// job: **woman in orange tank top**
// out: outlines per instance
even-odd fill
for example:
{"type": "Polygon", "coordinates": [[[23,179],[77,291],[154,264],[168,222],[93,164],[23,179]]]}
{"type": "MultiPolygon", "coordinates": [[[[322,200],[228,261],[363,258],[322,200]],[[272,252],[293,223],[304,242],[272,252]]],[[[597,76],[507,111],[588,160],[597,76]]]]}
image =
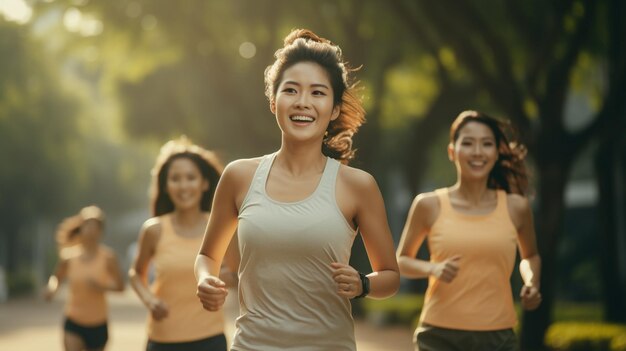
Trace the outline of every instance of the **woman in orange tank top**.
{"type": "MultiPolygon", "coordinates": [[[[163,146],[152,171],[151,202],[152,217],[145,222],[140,232],[137,255],[129,273],[131,285],[149,311],[147,330],[148,336],[147,351],[175,350],[187,351],[200,350],[227,350],[222,312],[209,313],[203,310],[196,296],[196,286],[193,268],[196,255],[200,248],[216,185],[222,172],[222,166],[214,154],[182,138],[170,141],[163,146]],[[149,263],[154,267],[154,281],[148,286],[149,263]]],[[[236,268],[237,261],[228,262],[236,268]]],[[[224,273],[233,280],[234,274],[224,273]]]]}
{"type": "Polygon", "coordinates": [[[89,206],[82,209],[77,215],[67,218],[61,223],[57,232],[57,241],[59,245],[60,259],[55,272],[49,279],[45,292],[45,297],[48,301],[54,296],[60,284],[66,279],[69,284],[68,298],[64,310],[65,319],[64,324],[64,346],[67,351],[94,350],[103,350],[108,340],[107,307],[105,296],[105,291],[122,291],[124,286],[116,256],[111,249],[100,243],[104,218],[103,212],[97,206],[89,206]]]}
{"type": "Polygon", "coordinates": [[[518,344],[513,329],[517,321],[510,284],[517,247],[522,258],[519,267],[524,285],[520,293],[521,303],[524,309],[531,310],[537,308],[541,301],[539,289],[540,265],[530,205],[526,196],[528,178],[524,163],[525,149],[519,144],[509,142],[503,123],[480,112],[464,110],[451,125],[448,157],[456,165],[457,181],[452,187],[418,195],[412,205],[402,235],[397,254],[401,274],[409,278],[429,278],[429,284],[420,320],[415,336],[416,350],[518,350],[518,344]],[[418,250],[427,237],[431,260],[426,261],[415,258],[418,250]]]}

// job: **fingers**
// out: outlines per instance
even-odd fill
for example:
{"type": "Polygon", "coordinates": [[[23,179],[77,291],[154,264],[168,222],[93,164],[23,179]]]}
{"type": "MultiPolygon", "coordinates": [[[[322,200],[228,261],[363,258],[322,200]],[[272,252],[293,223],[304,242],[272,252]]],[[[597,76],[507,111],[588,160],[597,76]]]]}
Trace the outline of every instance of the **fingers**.
{"type": "Polygon", "coordinates": [[[225,302],[226,294],[225,294],[221,296],[215,296],[210,298],[206,298],[200,297],[200,301],[202,305],[205,310],[213,312],[217,311],[221,309],[225,302]]]}
{"type": "Polygon", "coordinates": [[[436,275],[438,279],[444,282],[448,283],[453,281],[456,277],[459,271],[460,267],[460,263],[461,255],[456,255],[440,263],[438,268],[436,270],[436,275]]]}
{"type": "Polygon", "coordinates": [[[158,321],[163,319],[167,317],[169,313],[169,311],[167,305],[162,301],[157,299],[150,303],[150,311],[153,318],[154,319],[158,321]]]}
{"type": "Polygon", "coordinates": [[[337,294],[347,298],[352,298],[361,294],[362,292],[362,283],[358,272],[352,267],[348,265],[336,262],[331,263],[332,275],[337,287],[337,294]]]}
{"type": "Polygon", "coordinates": [[[523,286],[520,293],[522,307],[526,310],[533,310],[537,308],[541,304],[542,298],[541,294],[536,287],[527,286],[523,286]]]}
{"type": "Polygon", "coordinates": [[[169,314],[167,309],[157,307],[157,308],[151,311],[153,318],[154,319],[158,321],[163,319],[167,317],[168,315],[169,314]]]}
{"type": "Polygon", "coordinates": [[[228,294],[225,283],[219,279],[215,277],[209,277],[199,283],[196,295],[197,295],[204,308],[209,311],[216,311],[220,309],[223,305],[228,294]]]}
{"type": "Polygon", "coordinates": [[[458,255],[455,255],[448,259],[449,260],[458,262],[462,257],[463,256],[456,254],[458,255]]]}

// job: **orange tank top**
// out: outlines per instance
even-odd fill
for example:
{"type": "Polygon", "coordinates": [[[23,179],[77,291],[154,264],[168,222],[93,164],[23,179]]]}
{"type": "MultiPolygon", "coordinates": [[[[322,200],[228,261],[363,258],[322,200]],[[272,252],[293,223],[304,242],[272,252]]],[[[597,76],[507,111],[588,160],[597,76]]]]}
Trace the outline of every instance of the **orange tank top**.
{"type": "Polygon", "coordinates": [[[155,271],[155,279],[151,286],[152,293],[165,303],[168,309],[168,317],[156,322],[149,314],[148,321],[148,339],[158,342],[184,342],[202,339],[223,333],[223,312],[210,312],[203,309],[202,305],[196,295],[197,285],[194,273],[195,260],[203,240],[202,236],[187,238],[176,234],[173,228],[170,215],[160,216],[161,234],[153,260],[155,271]]]}
{"type": "Polygon", "coordinates": [[[86,260],[81,255],[68,259],[68,266],[67,277],[69,285],[68,299],[65,306],[65,315],[73,321],[82,325],[89,326],[94,326],[107,322],[107,305],[105,296],[105,292],[93,286],[93,282],[104,284],[108,284],[111,278],[106,267],[108,257],[112,255],[111,251],[107,248],[100,246],[93,258],[86,260]]]}
{"type": "Polygon", "coordinates": [[[455,255],[461,255],[460,268],[456,278],[450,283],[443,283],[431,275],[420,320],[428,324],[445,328],[481,331],[506,329],[515,326],[517,319],[513,304],[513,299],[510,281],[516,258],[517,232],[508,212],[506,192],[497,190],[497,207],[491,212],[484,215],[469,215],[455,210],[450,203],[448,188],[435,190],[440,202],[440,213],[427,236],[431,262],[440,262],[455,255]]]}

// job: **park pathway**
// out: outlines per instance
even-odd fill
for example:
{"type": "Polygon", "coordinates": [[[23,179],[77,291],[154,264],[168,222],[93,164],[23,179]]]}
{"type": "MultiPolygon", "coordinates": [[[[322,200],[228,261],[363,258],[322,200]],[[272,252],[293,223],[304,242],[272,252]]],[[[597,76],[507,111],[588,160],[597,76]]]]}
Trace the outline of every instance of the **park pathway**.
{"type": "MultiPolygon", "coordinates": [[[[61,337],[61,320],[64,297],[63,291],[50,303],[35,299],[15,299],[0,305],[0,351],[21,351],[62,350],[61,337]]],[[[110,340],[106,351],[136,351],[145,350],[145,337],[144,326],[146,311],[129,288],[123,294],[109,294],[110,316],[110,340]]],[[[356,325],[357,351],[413,351],[411,340],[411,331],[405,326],[378,327],[359,320],[356,325]]],[[[226,310],[228,321],[232,322],[232,317],[236,312],[234,302],[230,300],[226,310]]],[[[228,298],[234,297],[237,292],[232,292],[228,298]]]]}

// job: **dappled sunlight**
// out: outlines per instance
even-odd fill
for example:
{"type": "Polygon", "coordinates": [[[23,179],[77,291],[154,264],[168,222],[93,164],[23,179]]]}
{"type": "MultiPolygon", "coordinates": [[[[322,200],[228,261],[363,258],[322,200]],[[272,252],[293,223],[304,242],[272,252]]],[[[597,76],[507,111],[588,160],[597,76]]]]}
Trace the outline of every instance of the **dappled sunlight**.
{"type": "Polygon", "coordinates": [[[254,57],[256,53],[256,47],[253,43],[249,42],[243,42],[239,47],[239,53],[242,57],[246,59],[250,59],[254,57]]]}
{"type": "Polygon", "coordinates": [[[33,12],[31,8],[26,1],[22,0],[2,0],[0,3],[0,15],[4,16],[7,21],[11,21],[20,24],[24,24],[29,22],[32,16],[33,12]]]}
{"type": "Polygon", "coordinates": [[[63,24],[68,31],[79,34],[83,36],[96,36],[102,33],[103,29],[103,22],[91,15],[85,14],[75,7],[71,7],[65,11],[63,18],[63,24]]]}

